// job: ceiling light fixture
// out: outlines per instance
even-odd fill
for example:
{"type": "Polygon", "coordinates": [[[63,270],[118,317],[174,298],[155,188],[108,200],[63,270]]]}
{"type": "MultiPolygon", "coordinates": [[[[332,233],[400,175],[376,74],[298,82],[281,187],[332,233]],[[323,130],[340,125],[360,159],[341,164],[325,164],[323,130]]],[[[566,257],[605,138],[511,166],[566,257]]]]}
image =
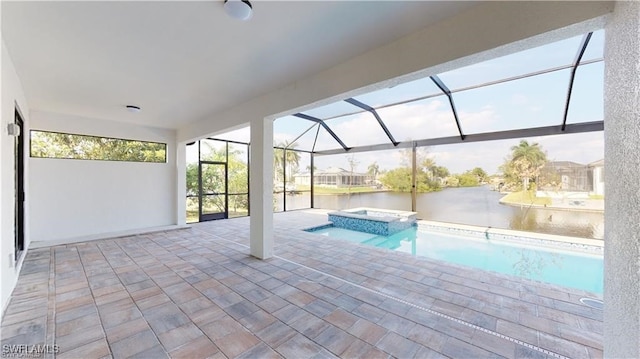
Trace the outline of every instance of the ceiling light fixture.
{"type": "Polygon", "coordinates": [[[126,105],[126,109],[130,112],[133,113],[137,113],[141,111],[141,108],[137,106],[133,105],[126,105]]]}
{"type": "Polygon", "coordinates": [[[241,20],[249,20],[252,16],[252,7],[251,3],[247,0],[225,0],[224,5],[224,9],[227,14],[233,18],[241,20]]]}

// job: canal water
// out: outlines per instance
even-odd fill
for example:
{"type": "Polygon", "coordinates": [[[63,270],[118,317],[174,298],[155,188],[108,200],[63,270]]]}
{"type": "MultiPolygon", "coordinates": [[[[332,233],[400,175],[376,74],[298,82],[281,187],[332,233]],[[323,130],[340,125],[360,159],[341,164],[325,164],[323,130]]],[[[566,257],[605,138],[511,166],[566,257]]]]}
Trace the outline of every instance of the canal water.
{"type": "MultiPolygon", "coordinates": [[[[604,230],[604,212],[595,212],[573,211],[503,205],[498,201],[504,195],[491,190],[487,185],[479,187],[448,188],[438,192],[418,194],[417,199],[418,218],[427,220],[534,232],[597,239],[602,239],[604,230]]],[[[411,211],[411,197],[410,193],[385,192],[359,193],[347,195],[314,195],[314,207],[325,209],[343,209],[357,207],[371,207],[411,211]]],[[[287,209],[309,207],[309,194],[286,195],[287,209]]]]}

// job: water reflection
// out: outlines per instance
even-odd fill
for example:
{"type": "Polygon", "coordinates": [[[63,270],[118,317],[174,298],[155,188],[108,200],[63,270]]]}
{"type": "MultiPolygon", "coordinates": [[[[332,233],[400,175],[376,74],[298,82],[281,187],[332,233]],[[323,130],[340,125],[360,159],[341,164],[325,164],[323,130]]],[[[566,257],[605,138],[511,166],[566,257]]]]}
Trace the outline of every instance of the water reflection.
{"type": "Polygon", "coordinates": [[[560,254],[551,252],[542,255],[541,252],[525,249],[521,249],[515,250],[513,249],[508,251],[504,250],[502,252],[512,263],[513,274],[524,277],[534,279],[542,279],[545,271],[562,270],[563,259],[560,254]]]}
{"type": "MultiPolygon", "coordinates": [[[[488,227],[510,229],[587,238],[602,239],[604,231],[604,214],[600,212],[582,212],[502,205],[498,201],[503,195],[486,187],[452,188],[437,192],[419,194],[417,201],[418,217],[422,219],[444,222],[465,224],[488,227]]],[[[315,195],[314,200],[315,208],[330,209],[341,209],[357,207],[369,207],[411,211],[411,198],[409,193],[378,192],[380,193],[363,193],[347,195],[315,195]]],[[[308,196],[287,195],[287,208],[307,208],[309,200],[308,196]]]]}

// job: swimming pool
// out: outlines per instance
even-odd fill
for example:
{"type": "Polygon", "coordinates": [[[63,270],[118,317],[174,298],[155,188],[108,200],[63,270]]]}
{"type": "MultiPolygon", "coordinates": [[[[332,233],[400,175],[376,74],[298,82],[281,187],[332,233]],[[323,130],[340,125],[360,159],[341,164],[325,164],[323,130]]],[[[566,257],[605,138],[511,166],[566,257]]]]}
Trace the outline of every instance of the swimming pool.
{"type": "Polygon", "coordinates": [[[603,259],[602,255],[541,247],[498,239],[487,239],[483,237],[444,233],[417,227],[413,227],[389,236],[382,236],[330,226],[324,226],[307,230],[317,234],[383,248],[409,253],[415,255],[449,262],[495,272],[518,276],[563,286],[581,289],[599,294],[603,294],[603,259]]]}

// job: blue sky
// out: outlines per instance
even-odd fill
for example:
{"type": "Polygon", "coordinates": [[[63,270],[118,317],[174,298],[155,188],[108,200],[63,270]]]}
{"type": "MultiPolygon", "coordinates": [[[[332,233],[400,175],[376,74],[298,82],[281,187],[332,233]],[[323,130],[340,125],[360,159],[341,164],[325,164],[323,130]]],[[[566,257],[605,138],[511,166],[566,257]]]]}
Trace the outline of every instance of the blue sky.
{"type": "MultiPolygon", "coordinates": [[[[570,64],[574,61],[582,36],[568,39],[448,72],[438,75],[452,91],[462,128],[465,134],[499,131],[561,124],[570,76],[570,68],[532,77],[464,91],[458,89],[496,80],[570,64]]],[[[378,113],[396,139],[402,141],[454,136],[458,133],[448,100],[444,95],[424,100],[380,109],[378,113]]],[[[475,167],[481,167],[490,173],[496,173],[508,154],[510,147],[517,144],[519,140],[496,141],[431,147],[427,150],[437,163],[448,168],[455,174],[475,167]]],[[[568,123],[599,121],[603,118],[603,65],[601,61],[579,66],[574,84],[568,119],[568,123]]],[[[526,139],[540,144],[551,159],[572,161],[585,164],[604,158],[604,140],[602,132],[571,135],[551,136],[526,139]]],[[[371,113],[365,112],[327,120],[329,127],[350,147],[390,142],[371,113]]],[[[428,77],[356,97],[360,101],[374,107],[421,96],[439,94],[439,90],[428,77]]],[[[375,162],[383,169],[390,169],[398,166],[403,157],[400,151],[376,152],[316,157],[316,167],[321,169],[333,166],[348,168],[349,158],[354,158],[358,164],[358,170],[365,171],[368,165],[375,162]]],[[[314,123],[290,116],[274,120],[274,142],[292,141],[314,123]]],[[[360,110],[353,105],[340,101],[304,113],[320,118],[325,118],[360,110]]],[[[604,35],[603,30],[593,34],[582,62],[602,58],[604,35]]],[[[323,128],[319,130],[315,150],[338,149],[339,146],[323,128]]],[[[297,141],[297,148],[311,150],[318,130],[313,129],[297,141]]],[[[216,137],[248,141],[249,128],[216,137]]]]}

